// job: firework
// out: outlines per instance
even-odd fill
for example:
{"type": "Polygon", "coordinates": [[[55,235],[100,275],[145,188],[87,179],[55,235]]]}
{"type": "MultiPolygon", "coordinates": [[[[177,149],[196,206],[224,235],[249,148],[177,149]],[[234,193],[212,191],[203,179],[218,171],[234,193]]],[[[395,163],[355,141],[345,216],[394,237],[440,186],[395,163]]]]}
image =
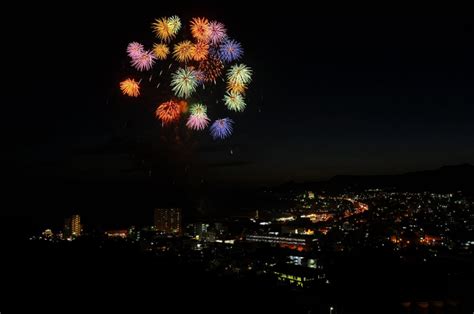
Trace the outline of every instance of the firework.
{"type": "Polygon", "coordinates": [[[168,24],[172,33],[175,34],[180,30],[182,25],[179,17],[175,15],[175,16],[170,17],[168,20],[168,24]]]}
{"type": "Polygon", "coordinates": [[[189,106],[188,108],[188,104],[186,100],[180,100],[178,104],[179,104],[180,110],[182,114],[183,112],[183,114],[188,112],[189,106]]]}
{"type": "Polygon", "coordinates": [[[137,42],[131,42],[127,47],[127,53],[129,57],[133,59],[139,57],[144,51],[144,46],[141,44],[137,42]]]}
{"type": "Polygon", "coordinates": [[[245,94],[247,87],[245,84],[238,83],[234,83],[228,82],[227,85],[227,91],[231,93],[245,94]]]}
{"type": "Polygon", "coordinates": [[[137,57],[132,59],[131,63],[133,67],[140,71],[145,71],[150,70],[153,66],[156,58],[155,57],[151,51],[144,51],[141,55],[137,57]]]}
{"type": "Polygon", "coordinates": [[[199,103],[197,104],[192,105],[190,109],[190,113],[193,115],[203,114],[207,114],[207,110],[206,106],[203,105],[199,103]]]}
{"type": "Polygon", "coordinates": [[[227,36],[225,27],[222,23],[214,21],[209,22],[209,38],[211,43],[215,45],[221,43],[227,36]]]}
{"type": "Polygon", "coordinates": [[[181,22],[180,22],[179,18],[175,17],[169,18],[164,17],[162,18],[154,20],[156,21],[152,24],[152,28],[156,36],[165,42],[169,42],[174,39],[181,26],[181,22]]]}
{"type": "Polygon", "coordinates": [[[193,54],[193,59],[196,61],[201,61],[207,59],[209,50],[209,46],[207,43],[203,42],[198,42],[198,43],[194,45],[193,54]]]}
{"type": "Polygon", "coordinates": [[[193,18],[190,23],[192,36],[199,41],[201,41],[205,42],[209,41],[210,33],[209,21],[205,18],[193,18]]]}
{"type": "Polygon", "coordinates": [[[246,105],[244,99],[242,95],[238,93],[233,93],[231,92],[226,94],[224,97],[224,102],[228,109],[234,111],[241,112],[245,109],[246,105]]]}
{"type": "Polygon", "coordinates": [[[228,39],[223,42],[219,48],[219,56],[223,61],[227,62],[231,62],[237,60],[241,58],[243,54],[243,50],[241,44],[235,41],[235,40],[228,39]]]}
{"type": "Polygon", "coordinates": [[[169,53],[169,49],[167,45],[165,44],[159,44],[155,43],[153,47],[153,52],[156,58],[160,60],[165,60],[167,57],[169,53]]]}
{"type": "MultiPolygon", "coordinates": [[[[131,42],[127,47],[127,53],[131,60],[132,67],[139,71],[150,71],[144,77],[146,84],[142,86],[142,80],[138,81],[128,78],[119,83],[122,94],[131,97],[140,97],[144,92],[143,88],[150,85],[159,89],[158,97],[164,93],[172,93],[169,101],[160,100],[155,112],[157,119],[161,120],[163,126],[179,122],[182,117],[186,117],[185,122],[187,129],[200,131],[210,127],[210,135],[215,139],[223,139],[229,137],[233,131],[234,122],[229,117],[217,120],[213,117],[208,116],[208,107],[198,102],[187,102],[191,99],[208,99],[210,104],[215,105],[222,101],[228,110],[239,112],[246,110],[245,93],[252,80],[253,72],[251,68],[237,61],[243,57],[244,51],[241,44],[227,36],[227,30],[224,24],[215,20],[211,21],[203,17],[197,17],[187,21],[181,20],[177,15],[167,17],[162,17],[152,21],[153,32],[157,39],[153,45],[153,49],[146,50],[144,46],[137,42],[131,42]],[[216,94],[212,87],[222,80],[225,85],[224,94],[216,94]],[[182,39],[176,40],[179,33],[184,30],[182,39]],[[154,72],[155,63],[163,67],[154,72]]],[[[214,110],[210,105],[210,113],[214,110]]]]}
{"type": "Polygon", "coordinates": [[[238,84],[243,85],[247,84],[251,81],[252,71],[249,67],[243,64],[237,64],[239,65],[234,65],[228,70],[227,75],[228,82],[232,84],[238,84]]]}
{"type": "Polygon", "coordinates": [[[194,44],[191,43],[191,41],[184,41],[175,45],[173,53],[173,55],[177,61],[181,62],[185,62],[189,61],[193,58],[195,49],[194,44]]]}
{"type": "Polygon", "coordinates": [[[224,139],[232,134],[233,127],[232,126],[233,122],[234,121],[229,118],[225,118],[214,121],[210,128],[210,132],[212,137],[215,139],[224,139]]]}
{"type": "Polygon", "coordinates": [[[204,75],[204,81],[207,82],[216,82],[217,78],[219,78],[222,74],[224,67],[223,63],[218,58],[210,57],[206,60],[203,60],[199,65],[199,71],[201,71],[204,75]]]}
{"type": "Polygon", "coordinates": [[[140,89],[139,82],[137,82],[133,79],[126,79],[120,83],[120,88],[123,94],[132,97],[138,97],[140,94],[140,89]]]}
{"type": "Polygon", "coordinates": [[[162,103],[157,109],[155,114],[157,118],[161,120],[163,124],[168,124],[172,123],[176,121],[180,118],[181,113],[181,109],[179,104],[177,102],[170,100],[170,101],[162,103]]]}
{"type": "Polygon", "coordinates": [[[173,91],[178,97],[189,98],[196,88],[198,83],[197,82],[196,77],[194,73],[195,72],[188,68],[179,68],[176,72],[172,74],[171,86],[173,91]]]}
{"type": "Polygon", "coordinates": [[[187,121],[186,125],[189,129],[196,130],[201,130],[205,129],[208,125],[210,121],[206,114],[193,114],[191,115],[190,115],[187,121]]]}
{"type": "Polygon", "coordinates": [[[195,75],[196,81],[200,84],[204,84],[206,80],[206,76],[204,72],[198,69],[193,69],[195,75]]]}

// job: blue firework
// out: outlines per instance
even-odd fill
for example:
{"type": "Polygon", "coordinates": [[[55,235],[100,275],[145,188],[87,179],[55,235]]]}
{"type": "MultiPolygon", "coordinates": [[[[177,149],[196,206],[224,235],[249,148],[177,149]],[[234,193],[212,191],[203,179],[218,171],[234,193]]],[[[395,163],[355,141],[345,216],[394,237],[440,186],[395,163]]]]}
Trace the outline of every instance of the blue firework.
{"type": "Polygon", "coordinates": [[[229,118],[222,118],[224,119],[219,119],[213,122],[213,123],[210,128],[210,133],[214,140],[219,139],[224,139],[231,135],[233,130],[232,123],[233,125],[233,121],[229,118]]]}
{"type": "Polygon", "coordinates": [[[237,60],[241,58],[243,54],[243,49],[240,43],[236,41],[231,39],[227,39],[220,45],[219,50],[219,56],[222,61],[227,62],[231,62],[237,60]]]}

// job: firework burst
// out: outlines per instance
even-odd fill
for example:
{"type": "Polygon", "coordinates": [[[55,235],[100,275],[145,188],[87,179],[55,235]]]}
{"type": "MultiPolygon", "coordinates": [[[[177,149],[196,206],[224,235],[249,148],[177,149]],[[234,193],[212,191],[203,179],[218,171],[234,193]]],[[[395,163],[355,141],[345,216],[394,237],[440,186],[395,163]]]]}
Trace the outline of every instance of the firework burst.
{"type": "Polygon", "coordinates": [[[206,76],[205,73],[198,69],[196,69],[193,70],[197,81],[199,84],[204,84],[206,80],[206,76]]]}
{"type": "Polygon", "coordinates": [[[171,87],[176,96],[185,98],[189,98],[196,89],[198,83],[195,74],[191,69],[187,68],[179,68],[176,72],[172,74],[171,87]]]}
{"type": "Polygon", "coordinates": [[[208,42],[210,37],[210,28],[209,21],[205,18],[193,18],[190,23],[192,36],[199,41],[208,42]]]}
{"type": "Polygon", "coordinates": [[[224,102],[228,109],[234,111],[241,112],[245,109],[246,105],[244,99],[242,95],[238,93],[233,93],[231,92],[226,94],[224,97],[224,102]]]}
{"type": "Polygon", "coordinates": [[[237,64],[239,65],[234,65],[228,70],[227,75],[227,79],[229,83],[233,84],[237,84],[244,85],[250,83],[252,78],[252,72],[251,68],[243,64],[237,64]]]}
{"type": "Polygon", "coordinates": [[[153,66],[156,58],[155,57],[151,51],[144,51],[141,55],[137,57],[132,59],[131,63],[133,67],[140,71],[146,71],[150,70],[153,66]]]}
{"type": "Polygon", "coordinates": [[[225,39],[227,38],[226,29],[223,23],[212,21],[209,24],[209,39],[212,44],[216,45],[220,43],[225,39]]]}
{"type": "Polygon", "coordinates": [[[172,33],[175,34],[177,34],[181,28],[182,24],[180,19],[177,15],[170,17],[168,20],[168,24],[172,33]]]}
{"type": "Polygon", "coordinates": [[[228,82],[227,85],[227,91],[231,93],[245,94],[247,87],[245,84],[238,83],[234,83],[228,82]]]}
{"type": "Polygon", "coordinates": [[[227,39],[220,45],[219,50],[219,55],[222,60],[226,62],[231,62],[237,60],[241,58],[243,54],[243,50],[241,44],[234,40],[228,39],[227,39]]]}
{"type": "Polygon", "coordinates": [[[169,53],[169,49],[167,45],[165,44],[159,44],[155,43],[153,47],[153,52],[156,58],[160,60],[165,60],[167,57],[169,53]]]}
{"type": "Polygon", "coordinates": [[[152,24],[152,28],[156,36],[165,42],[169,42],[176,37],[176,35],[179,30],[181,26],[181,22],[180,22],[179,18],[175,17],[170,18],[162,17],[164,18],[157,19],[152,24]]]}
{"type": "Polygon", "coordinates": [[[192,115],[207,114],[207,110],[206,106],[203,105],[199,103],[191,106],[190,111],[190,112],[192,115]]]}
{"type": "Polygon", "coordinates": [[[172,123],[176,121],[180,118],[181,112],[181,108],[179,104],[177,102],[170,100],[159,105],[155,113],[157,118],[161,120],[164,125],[172,123]]]}
{"type": "Polygon", "coordinates": [[[221,76],[224,68],[222,61],[217,58],[211,57],[209,57],[209,58],[200,62],[198,70],[199,69],[204,75],[204,81],[207,82],[213,82],[215,83],[217,79],[221,76]]]}
{"type": "Polygon", "coordinates": [[[190,41],[184,41],[175,45],[173,53],[173,55],[177,61],[181,62],[185,62],[189,61],[193,58],[194,54],[195,47],[193,43],[190,41]]]}
{"type": "Polygon", "coordinates": [[[225,118],[214,121],[210,128],[210,132],[212,137],[215,139],[224,139],[231,135],[233,130],[232,123],[233,125],[233,121],[229,118],[225,118]]]}
{"type": "Polygon", "coordinates": [[[139,82],[138,82],[133,79],[126,79],[120,83],[120,88],[123,94],[132,97],[138,97],[140,94],[140,89],[139,82]]]}
{"type": "Polygon", "coordinates": [[[208,125],[210,121],[210,120],[206,114],[202,114],[194,114],[190,115],[187,121],[186,126],[190,129],[199,131],[205,129],[208,125]]]}
{"type": "Polygon", "coordinates": [[[137,42],[131,42],[127,47],[127,53],[129,57],[133,59],[138,57],[142,55],[144,52],[144,46],[141,44],[137,42]]]}
{"type": "Polygon", "coordinates": [[[201,61],[207,59],[209,51],[209,46],[207,43],[203,42],[198,42],[198,43],[194,45],[193,54],[193,59],[196,61],[201,61]]]}

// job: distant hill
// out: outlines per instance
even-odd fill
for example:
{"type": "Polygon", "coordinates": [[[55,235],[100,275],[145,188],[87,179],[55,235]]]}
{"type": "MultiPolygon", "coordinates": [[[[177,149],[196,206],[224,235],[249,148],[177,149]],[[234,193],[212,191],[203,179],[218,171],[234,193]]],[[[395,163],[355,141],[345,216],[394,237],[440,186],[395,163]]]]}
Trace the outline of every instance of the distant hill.
{"type": "Polygon", "coordinates": [[[462,191],[466,193],[474,195],[474,166],[469,164],[460,164],[462,165],[444,166],[435,170],[431,170],[407,173],[398,175],[373,175],[367,176],[339,175],[334,177],[327,181],[321,182],[309,182],[297,184],[295,183],[286,183],[280,186],[279,189],[321,189],[338,190],[346,188],[362,189],[373,188],[393,188],[408,191],[414,190],[418,191],[422,190],[429,191],[462,191]]]}

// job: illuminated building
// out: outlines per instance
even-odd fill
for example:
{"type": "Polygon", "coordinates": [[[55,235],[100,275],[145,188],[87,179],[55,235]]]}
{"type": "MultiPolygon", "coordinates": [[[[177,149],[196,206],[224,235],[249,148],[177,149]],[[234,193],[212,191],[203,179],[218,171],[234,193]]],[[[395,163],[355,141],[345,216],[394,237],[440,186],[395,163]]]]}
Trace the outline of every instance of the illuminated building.
{"type": "Polygon", "coordinates": [[[51,229],[46,229],[43,233],[42,231],[42,236],[46,238],[50,238],[53,237],[53,233],[51,229]]]}
{"type": "Polygon", "coordinates": [[[279,246],[285,248],[295,249],[299,251],[308,250],[309,248],[308,242],[310,239],[306,237],[285,236],[269,235],[246,235],[246,241],[250,242],[265,243],[274,244],[279,246]]]}
{"type": "Polygon", "coordinates": [[[182,219],[181,209],[173,208],[167,208],[163,209],[157,208],[154,212],[154,225],[157,231],[168,233],[181,234],[182,229],[181,224],[181,217],[182,219]]]}
{"type": "Polygon", "coordinates": [[[78,215],[73,215],[71,218],[71,227],[72,235],[75,236],[80,236],[81,234],[81,223],[80,216],[78,215]]]}
{"type": "Polygon", "coordinates": [[[313,198],[314,200],[314,196],[315,197],[313,192],[312,191],[308,191],[308,199],[312,200],[313,198]]]}
{"type": "Polygon", "coordinates": [[[324,274],[316,270],[305,267],[286,264],[278,265],[273,269],[273,273],[276,277],[281,283],[301,288],[306,288],[312,285],[316,279],[321,279],[326,278],[324,274]]]}
{"type": "Polygon", "coordinates": [[[69,239],[73,237],[77,237],[81,235],[81,227],[82,229],[80,217],[79,215],[72,215],[72,216],[65,219],[64,229],[63,232],[64,238],[69,239]]]}
{"type": "Polygon", "coordinates": [[[203,223],[196,223],[194,224],[193,225],[193,236],[198,240],[203,240],[207,234],[209,226],[209,224],[203,223]]]}
{"type": "Polygon", "coordinates": [[[126,229],[123,230],[111,230],[106,232],[106,235],[111,238],[126,238],[130,232],[126,229]]]}

